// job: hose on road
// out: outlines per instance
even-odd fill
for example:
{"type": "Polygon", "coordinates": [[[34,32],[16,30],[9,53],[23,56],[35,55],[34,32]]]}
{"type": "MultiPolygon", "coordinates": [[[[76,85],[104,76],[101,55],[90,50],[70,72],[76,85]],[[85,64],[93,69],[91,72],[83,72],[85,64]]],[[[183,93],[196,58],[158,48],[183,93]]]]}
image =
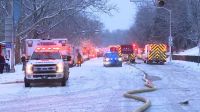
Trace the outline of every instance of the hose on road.
{"type": "Polygon", "coordinates": [[[151,105],[151,101],[148,99],[146,99],[142,97],[134,95],[133,94],[148,92],[155,91],[156,89],[156,88],[153,84],[147,77],[147,73],[145,73],[145,72],[141,70],[144,74],[143,80],[145,83],[145,87],[148,87],[146,88],[139,89],[137,90],[127,91],[124,95],[124,97],[134,99],[139,101],[144,102],[144,104],[133,111],[134,112],[143,112],[148,109],[151,105]]]}

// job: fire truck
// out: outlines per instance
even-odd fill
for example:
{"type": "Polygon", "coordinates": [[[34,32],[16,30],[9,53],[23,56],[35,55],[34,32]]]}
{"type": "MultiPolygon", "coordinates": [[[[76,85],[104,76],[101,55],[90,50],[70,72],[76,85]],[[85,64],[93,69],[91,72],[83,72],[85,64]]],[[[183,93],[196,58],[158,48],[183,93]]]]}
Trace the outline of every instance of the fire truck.
{"type": "Polygon", "coordinates": [[[66,62],[71,60],[71,56],[67,56],[65,59],[62,55],[64,55],[66,52],[63,51],[63,47],[61,46],[65,46],[66,42],[66,40],[58,41],[35,39],[27,39],[26,42],[26,55],[29,57],[25,67],[25,75],[24,79],[25,87],[29,87],[31,83],[38,82],[61,82],[61,85],[64,86],[66,85],[66,80],[68,80],[69,76],[69,68],[68,63],[69,62],[66,62]]]}
{"type": "Polygon", "coordinates": [[[136,62],[135,61],[135,51],[133,46],[131,45],[120,45],[119,49],[118,50],[119,55],[121,56],[123,61],[130,61],[132,63],[136,62]]]}
{"type": "Polygon", "coordinates": [[[117,45],[110,45],[109,48],[110,52],[117,52],[118,54],[119,48],[121,46],[117,45]]]}
{"type": "Polygon", "coordinates": [[[164,64],[165,61],[166,63],[166,58],[167,58],[166,54],[167,50],[167,46],[164,44],[160,43],[156,44],[158,43],[152,43],[154,44],[149,44],[145,45],[145,47],[143,57],[144,63],[150,64],[153,63],[157,63],[164,64]]]}

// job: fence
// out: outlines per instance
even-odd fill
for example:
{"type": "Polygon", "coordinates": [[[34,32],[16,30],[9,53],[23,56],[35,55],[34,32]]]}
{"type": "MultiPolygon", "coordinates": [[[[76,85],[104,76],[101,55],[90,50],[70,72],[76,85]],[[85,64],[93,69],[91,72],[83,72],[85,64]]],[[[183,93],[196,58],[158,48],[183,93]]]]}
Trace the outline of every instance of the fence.
{"type": "Polygon", "coordinates": [[[200,56],[195,56],[181,55],[173,55],[172,58],[174,60],[180,60],[194,62],[199,63],[200,61],[200,56]]]}

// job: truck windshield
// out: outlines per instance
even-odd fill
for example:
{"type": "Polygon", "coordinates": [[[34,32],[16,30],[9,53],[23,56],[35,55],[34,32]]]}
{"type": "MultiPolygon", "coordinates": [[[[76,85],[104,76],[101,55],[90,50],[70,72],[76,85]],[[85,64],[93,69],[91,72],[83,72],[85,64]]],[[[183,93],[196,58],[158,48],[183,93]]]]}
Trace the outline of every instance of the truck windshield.
{"type": "Polygon", "coordinates": [[[33,60],[38,60],[51,59],[61,59],[61,56],[59,52],[34,52],[31,58],[33,60]]]}

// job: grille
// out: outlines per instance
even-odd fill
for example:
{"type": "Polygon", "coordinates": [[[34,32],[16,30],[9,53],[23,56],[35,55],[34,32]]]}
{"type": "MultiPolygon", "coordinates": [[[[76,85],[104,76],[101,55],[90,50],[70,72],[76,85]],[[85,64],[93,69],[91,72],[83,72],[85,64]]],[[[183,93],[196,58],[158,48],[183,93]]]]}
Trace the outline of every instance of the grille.
{"type": "Polygon", "coordinates": [[[45,77],[56,77],[56,75],[33,75],[34,78],[45,77]]]}
{"type": "Polygon", "coordinates": [[[54,64],[49,64],[47,65],[33,65],[33,73],[55,73],[57,69],[56,65],[54,64]]]}

